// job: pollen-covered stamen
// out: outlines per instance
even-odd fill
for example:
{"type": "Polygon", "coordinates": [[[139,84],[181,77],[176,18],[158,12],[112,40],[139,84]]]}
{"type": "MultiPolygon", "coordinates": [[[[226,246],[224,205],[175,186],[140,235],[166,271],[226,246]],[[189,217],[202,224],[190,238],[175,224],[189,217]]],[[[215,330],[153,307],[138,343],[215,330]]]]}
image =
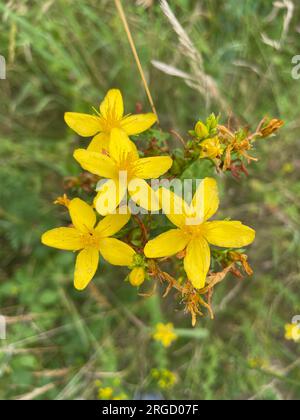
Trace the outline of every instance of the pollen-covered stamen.
{"type": "Polygon", "coordinates": [[[129,152],[123,151],[122,155],[117,163],[118,168],[120,172],[126,172],[127,174],[127,180],[129,181],[134,177],[136,176],[136,167],[135,162],[136,160],[134,152],[129,152]]]}
{"type": "Polygon", "coordinates": [[[120,120],[117,114],[116,108],[115,104],[108,103],[108,108],[106,112],[106,116],[101,114],[101,118],[103,126],[103,131],[109,133],[114,128],[121,128],[120,120]]]}
{"type": "Polygon", "coordinates": [[[86,248],[99,248],[99,242],[101,238],[98,232],[94,231],[89,231],[89,232],[82,235],[82,241],[85,249],[86,248]]]}
{"type": "Polygon", "coordinates": [[[199,237],[203,237],[204,232],[203,223],[199,224],[187,224],[183,227],[183,231],[189,238],[193,239],[199,237]]]}
{"type": "Polygon", "coordinates": [[[112,116],[109,115],[105,117],[101,116],[101,121],[103,128],[103,132],[110,133],[110,131],[114,128],[121,128],[120,124],[120,120],[116,119],[112,116]]]}

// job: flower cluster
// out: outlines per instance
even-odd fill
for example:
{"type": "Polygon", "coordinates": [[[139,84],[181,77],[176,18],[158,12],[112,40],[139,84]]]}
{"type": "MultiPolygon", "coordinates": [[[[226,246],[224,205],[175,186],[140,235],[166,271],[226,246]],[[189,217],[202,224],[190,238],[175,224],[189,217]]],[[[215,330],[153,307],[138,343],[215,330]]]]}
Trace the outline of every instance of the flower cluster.
{"type": "MultiPolygon", "coordinates": [[[[54,202],[64,206],[68,209],[72,225],[65,227],[55,228],[43,234],[42,243],[51,247],[78,252],[75,265],[74,284],[77,290],[85,289],[96,273],[101,257],[112,265],[129,267],[130,271],[126,279],[132,286],[140,288],[148,280],[154,280],[154,287],[163,283],[167,286],[165,294],[174,289],[195,323],[197,315],[203,315],[200,307],[205,307],[212,316],[211,299],[213,289],[230,271],[238,277],[242,276],[239,266],[248,274],[252,273],[245,254],[240,249],[253,242],[255,235],[254,230],[238,221],[227,220],[209,220],[218,210],[219,198],[216,178],[208,177],[198,182],[191,201],[173,191],[170,182],[180,175],[196,159],[209,159],[216,165],[217,171],[230,169],[234,173],[233,165],[238,158],[252,159],[247,152],[252,146],[252,140],[259,136],[263,137],[273,133],[281,124],[277,119],[266,124],[262,122],[255,135],[240,131],[233,133],[218,123],[218,119],[212,114],[205,123],[198,121],[193,130],[189,132],[191,140],[184,144],[184,150],[180,153],[153,136],[156,130],[152,130],[151,138],[144,149],[138,150],[136,145],[137,135],[146,131],[157,121],[153,113],[125,115],[121,92],[117,89],[110,89],[94,115],[69,112],[65,113],[65,122],[80,136],[93,138],[86,148],[79,148],[74,151],[73,157],[86,172],[67,181],[66,188],[72,191],[84,190],[87,194],[97,190],[90,204],[77,197],[70,200],[65,193],[54,202]],[[178,279],[161,268],[171,260],[178,279]],[[166,219],[174,226],[161,233],[166,219]],[[163,174],[168,184],[161,184],[163,174]],[[223,251],[210,247],[223,247],[223,251]],[[223,270],[216,271],[218,264],[223,270]]],[[[175,338],[169,334],[168,344],[175,338]]]]}
{"type": "Polygon", "coordinates": [[[251,133],[247,127],[232,131],[231,129],[219,124],[219,118],[213,114],[207,118],[206,122],[198,121],[193,130],[188,131],[192,139],[188,144],[188,151],[191,156],[210,159],[214,164],[218,171],[230,171],[234,177],[239,178],[242,173],[248,175],[246,165],[258,159],[251,154],[255,147],[255,142],[260,139],[270,137],[279,129],[283,126],[284,122],[278,119],[270,119],[264,118],[259,124],[254,133],[251,133]]]}
{"type": "Polygon", "coordinates": [[[154,380],[160,389],[165,390],[169,390],[173,388],[176,384],[178,382],[178,378],[176,374],[173,372],[167,369],[159,369],[155,368],[151,370],[151,375],[154,380]]]}
{"type": "Polygon", "coordinates": [[[43,234],[42,243],[49,246],[65,250],[80,251],[76,260],[74,278],[74,284],[77,290],[84,290],[94,276],[98,267],[100,255],[112,265],[133,267],[129,278],[131,284],[138,286],[143,282],[145,277],[143,265],[143,259],[139,258],[134,249],[126,243],[111,237],[122,229],[128,222],[131,215],[127,207],[119,207],[117,213],[113,212],[121,202],[127,188],[134,198],[134,188],[138,182],[146,196],[150,188],[144,179],[158,177],[169,169],[172,164],[170,156],[140,159],[137,149],[128,136],[142,132],[154,124],[156,119],[153,113],[124,116],[123,103],[120,91],[112,88],[107,94],[100,106],[100,111],[96,116],[78,113],[65,113],[65,120],[70,127],[81,136],[94,136],[87,149],[77,149],[74,153],[74,157],[84,169],[100,177],[108,178],[99,191],[94,201],[94,207],[99,214],[105,216],[96,224],[96,214],[92,206],[77,198],[70,200],[65,196],[55,201],[64,205],[68,208],[73,226],[53,229],[43,234]],[[127,183],[119,182],[118,178],[121,171],[126,171],[128,176],[127,183]],[[133,179],[134,185],[130,183],[133,179]]]}

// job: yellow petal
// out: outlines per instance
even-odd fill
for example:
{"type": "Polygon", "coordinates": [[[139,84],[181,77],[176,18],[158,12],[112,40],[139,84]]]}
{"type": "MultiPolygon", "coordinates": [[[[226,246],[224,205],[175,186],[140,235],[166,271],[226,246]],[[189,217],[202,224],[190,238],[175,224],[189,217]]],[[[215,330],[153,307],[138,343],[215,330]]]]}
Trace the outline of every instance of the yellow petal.
{"type": "Polygon", "coordinates": [[[121,126],[128,135],[133,135],[138,134],[145,131],[153,125],[157,120],[156,115],[152,113],[149,113],[145,114],[137,114],[128,116],[123,118],[121,122],[121,126]]]}
{"type": "Polygon", "coordinates": [[[127,191],[127,184],[123,182],[119,182],[114,180],[109,180],[105,182],[99,187],[96,188],[98,192],[94,200],[94,205],[97,212],[103,216],[105,216],[111,213],[115,213],[115,210],[123,199],[127,191]]]}
{"type": "Polygon", "coordinates": [[[130,181],[128,185],[128,191],[130,195],[132,200],[138,205],[143,208],[150,211],[156,211],[160,210],[161,206],[160,204],[158,192],[156,192],[149,186],[145,180],[136,178],[130,181]]]}
{"type": "Polygon", "coordinates": [[[99,253],[97,249],[93,248],[88,248],[82,250],[78,255],[76,259],[75,269],[74,276],[74,285],[77,290],[81,290],[85,289],[94,276],[97,270],[99,261],[99,253]]]}
{"type": "Polygon", "coordinates": [[[103,153],[104,152],[108,152],[109,148],[110,137],[109,136],[107,133],[99,133],[94,137],[87,148],[88,151],[93,152],[103,153]]]}
{"type": "Polygon", "coordinates": [[[176,226],[181,228],[185,226],[186,222],[186,214],[189,210],[189,206],[187,204],[183,199],[173,192],[165,188],[160,188],[160,199],[162,207],[164,213],[171,222],[176,226]]]}
{"type": "Polygon", "coordinates": [[[154,179],[159,177],[165,173],[171,168],[173,161],[169,156],[161,156],[157,157],[142,158],[137,160],[134,166],[134,173],[137,178],[148,179],[154,179]]]}
{"type": "Polygon", "coordinates": [[[120,120],[123,116],[124,111],[122,95],[119,89],[110,89],[107,93],[104,99],[100,105],[100,112],[102,116],[106,119],[111,120],[120,120]]]}
{"type": "Polygon", "coordinates": [[[120,214],[112,214],[105,217],[99,222],[96,228],[96,231],[103,237],[108,237],[113,235],[121,230],[128,222],[131,216],[131,215],[126,205],[121,208],[117,210],[120,211],[120,214]]]}
{"type": "Polygon", "coordinates": [[[122,130],[114,127],[111,131],[110,138],[109,153],[112,159],[114,159],[119,165],[126,161],[130,161],[134,162],[138,157],[138,152],[135,145],[129,138],[127,134],[122,130]]]}
{"type": "Polygon", "coordinates": [[[214,221],[210,222],[203,223],[203,234],[209,243],[213,245],[222,247],[231,248],[239,248],[248,245],[254,241],[255,237],[255,231],[249,227],[244,225],[238,221],[214,221]]]}
{"type": "Polygon", "coordinates": [[[46,232],[42,235],[41,240],[43,244],[48,246],[64,250],[70,250],[75,251],[83,248],[82,235],[77,229],[65,227],[61,227],[50,230],[46,232]]]}
{"type": "Polygon", "coordinates": [[[83,232],[87,232],[92,230],[96,222],[96,217],[95,213],[92,208],[92,207],[82,200],[77,198],[71,200],[68,207],[71,219],[73,224],[75,228],[83,232]]]}
{"type": "Polygon", "coordinates": [[[124,266],[130,266],[133,261],[133,256],[135,255],[135,251],[127,244],[121,241],[114,238],[103,238],[100,241],[99,249],[100,247],[100,252],[104,259],[113,265],[124,266]]]}
{"type": "Polygon", "coordinates": [[[78,134],[84,137],[88,137],[93,136],[101,131],[102,131],[102,126],[101,121],[99,117],[87,114],[80,113],[66,112],[64,115],[65,123],[78,134]]]}
{"type": "Polygon", "coordinates": [[[157,258],[168,257],[176,254],[181,251],[188,245],[189,239],[180,229],[173,229],[161,234],[147,243],[144,249],[144,253],[147,258],[157,258]]]}
{"type": "Polygon", "coordinates": [[[83,169],[99,176],[106,178],[115,178],[117,175],[117,169],[114,162],[111,158],[107,156],[102,153],[91,152],[84,149],[76,149],[73,155],[76,161],[81,165],[83,169]]]}
{"type": "Polygon", "coordinates": [[[199,224],[213,216],[216,212],[219,206],[218,186],[216,180],[212,178],[205,178],[199,185],[196,191],[191,204],[191,214],[192,212],[194,217],[199,219],[199,223],[194,224],[199,224]]]}
{"type": "Polygon", "coordinates": [[[194,287],[200,289],[205,286],[206,277],[210,266],[210,251],[209,246],[207,242],[204,238],[198,238],[196,239],[192,239],[189,243],[186,250],[186,255],[184,259],[184,268],[189,279],[194,287]]]}

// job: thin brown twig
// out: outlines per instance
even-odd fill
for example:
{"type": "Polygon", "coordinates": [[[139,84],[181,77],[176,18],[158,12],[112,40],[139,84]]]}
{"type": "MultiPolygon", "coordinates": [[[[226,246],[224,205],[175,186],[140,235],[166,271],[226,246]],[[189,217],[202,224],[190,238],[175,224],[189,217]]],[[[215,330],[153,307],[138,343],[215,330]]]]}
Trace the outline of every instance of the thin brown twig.
{"type": "Polygon", "coordinates": [[[56,386],[55,383],[50,383],[43,386],[36,388],[32,391],[15,398],[17,400],[32,400],[44,394],[55,387],[56,386]]]}
{"type": "Polygon", "coordinates": [[[22,322],[30,322],[36,319],[41,315],[38,314],[22,314],[24,315],[12,316],[6,316],[5,318],[7,326],[8,325],[17,323],[22,322]]]}
{"type": "Polygon", "coordinates": [[[70,368],[63,368],[59,369],[47,369],[40,371],[36,371],[32,374],[36,377],[41,378],[46,378],[63,377],[67,375],[70,371],[70,368]]]}
{"type": "Polygon", "coordinates": [[[137,66],[143,83],[144,87],[146,93],[153,112],[156,116],[157,118],[157,122],[159,125],[159,119],[154,103],[144,72],[137,52],[133,38],[131,33],[125,13],[122,5],[121,0],[114,0],[116,8],[122,21],[128,40],[137,66]]]}
{"type": "Polygon", "coordinates": [[[58,347],[54,346],[45,347],[27,348],[23,348],[17,349],[10,345],[3,347],[0,349],[0,353],[9,354],[9,355],[24,354],[28,353],[39,354],[46,352],[52,352],[58,349],[58,347]]]}
{"type": "Polygon", "coordinates": [[[139,217],[138,215],[134,215],[134,218],[139,226],[141,230],[142,234],[143,244],[147,244],[146,243],[148,240],[148,233],[146,227],[143,222],[139,217]]]}
{"type": "Polygon", "coordinates": [[[174,130],[172,129],[168,131],[177,138],[182,144],[185,149],[186,146],[185,142],[182,136],[174,130]]]}

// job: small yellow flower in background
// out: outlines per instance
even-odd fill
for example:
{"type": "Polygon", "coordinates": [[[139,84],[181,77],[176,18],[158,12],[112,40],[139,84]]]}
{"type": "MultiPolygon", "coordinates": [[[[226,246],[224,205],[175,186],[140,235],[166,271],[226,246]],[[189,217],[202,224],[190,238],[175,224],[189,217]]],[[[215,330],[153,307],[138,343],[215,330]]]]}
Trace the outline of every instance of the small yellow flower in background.
{"type": "Polygon", "coordinates": [[[149,241],[144,248],[144,253],[147,258],[159,258],[171,256],[186,250],[184,261],[184,269],[189,279],[195,288],[202,289],[205,285],[206,277],[210,267],[211,256],[209,244],[221,247],[230,248],[238,248],[243,247],[252,243],[255,237],[255,231],[249,227],[244,225],[238,221],[208,221],[216,212],[219,206],[218,190],[216,181],[212,178],[205,178],[200,184],[193,198],[190,206],[181,198],[169,190],[161,189],[161,198],[163,211],[169,219],[177,228],[166,232],[149,241]]]}
{"type": "Polygon", "coordinates": [[[122,266],[130,266],[134,260],[135,251],[127,244],[117,239],[111,237],[125,226],[131,217],[128,211],[124,212],[126,214],[117,214],[106,216],[95,227],[96,221],[96,215],[91,206],[86,203],[79,198],[75,198],[69,202],[68,208],[72,222],[74,227],[61,227],[50,230],[43,234],[41,240],[44,245],[64,250],[79,251],[76,261],[74,277],[74,285],[76,289],[83,290],[93,278],[96,272],[98,266],[100,253],[104,259],[113,265],[122,266]]]}
{"type": "Polygon", "coordinates": [[[178,382],[178,378],[176,374],[171,371],[167,369],[158,369],[154,368],[151,372],[151,376],[157,381],[157,384],[161,389],[166,390],[173,388],[176,383],[178,382]]]}
{"type": "Polygon", "coordinates": [[[281,170],[286,174],[290,174],[294,172],[295,171],[295,167],[294,167],[293,163],[289,162],[287,162],[282,166],[281,170]]]}
{"type": "Polygon", "coordinates": [[[248,361],[249,366],[253,369],[259,369],[257,368],[263,369],[267,369],[269,366],[269,364],[267,360],[261,358],[255,357],[251,358],[249,358],[248,361]]]}
{"type": "Polygon", "coordinates": [[[114,128],[122,129],[128,135],[135,135],[143,132],[150,128],[157,120],[155,114],[151,113],[131,115],[124,115],[124,108],[122,95],[119,89],[110,89],[107,93],[104,99],[100,105],[100,112],[95,115],[84,114],[82,113],[66,112],[64,118],[68,126],[81,136],[86,137],[95,136],[89,146],[88,150],[97,152],[108,151],[109,147],[111,130],[114,128]]]}
{"type": "Polygon", "coordinates": [[[111,400],[113,396],[113,389],[110,387],[103,387],[105,388],[100,388],[98,391],[98,398],[102,400],[111,400]]]}
{"type": "Polygon", "coordinates": [[[156,341],[161,342],[162,345],[167,348],[168,347],[178,338],[174,331],[174,327],[172,323],[162,324],[164,323],[159,323],[155,326],[155,330],[153,334],[153,339],[156,341]]]}
{"type": "Polygon", "coordinates": [[[132,200],[142,207],[148,210],[156,211],[160,209],[160,204],[157,194],[150,187],[145,180],[148,179],[156,179],[168,171],[172,165],[172,159],[168,156],[158,156],[154,157],[140,158],[136,147],[124,131],[114,128],[111,132],[111,140],[109,146],[109,156],[84,149],[77,149],[74,153],[74,157],[85,170],[104,178],[108,179],[99,189],[94,201],[95,208],[102,216],[113,212],[120,203],[128,190],[132,200]]]}
{"type": "Polygon", "coordinates": [[[299,342],[300,340],[300,327],[298,324],[294,323],[290,324],[286,324],[285,327],[285,339],[290,341],[299,342]]]}
{"type": "Polygon", "coordinates": [[[117,377],[112,380],[108,380],[108,384],[103,384],[103,382],[97,379],[94,383],[97,388],[97,394],[99,399],[104,400],[126,400],[128,399],[128,395],[124,392],[122,391],[121,386],[121,382],[120,378],[117,377]]]}
{"type": "Polygon", "coordinates": [[[213,159],[221,156],[223,152],[218,136],[213,138],[210,138],[200,143],[201,150],[200,154],[200,158],[208,158],[213,159]]]}

